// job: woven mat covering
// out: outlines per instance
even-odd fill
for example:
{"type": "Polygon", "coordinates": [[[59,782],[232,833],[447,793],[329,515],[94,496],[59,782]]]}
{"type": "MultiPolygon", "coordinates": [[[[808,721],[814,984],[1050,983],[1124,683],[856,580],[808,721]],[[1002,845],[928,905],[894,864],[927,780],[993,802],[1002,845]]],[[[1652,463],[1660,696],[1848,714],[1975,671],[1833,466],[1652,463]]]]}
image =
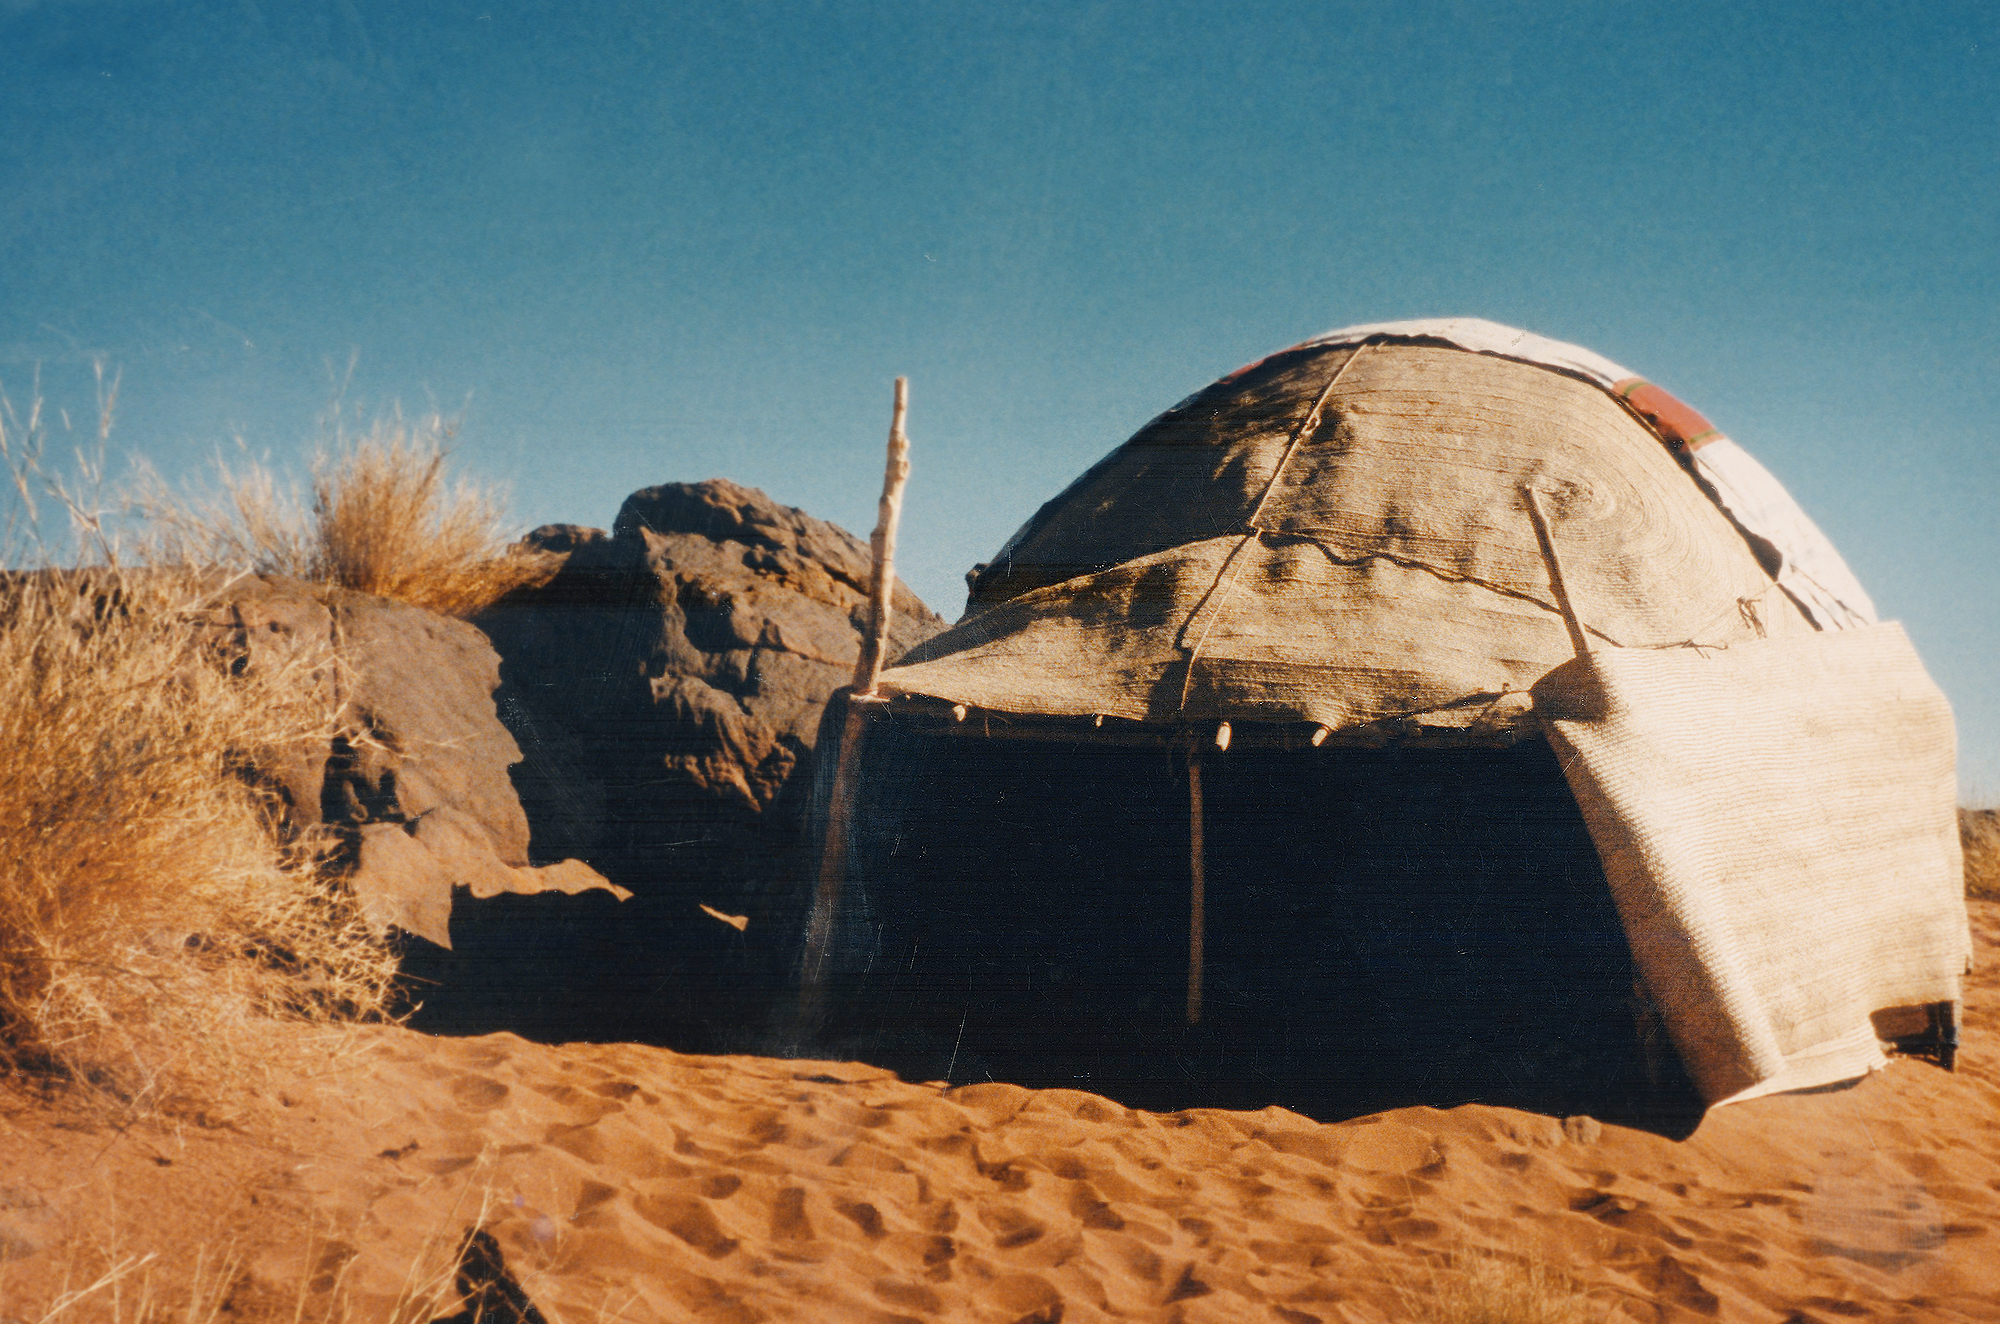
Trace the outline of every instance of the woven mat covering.
{"type": "MultiPolygon", "coordinates": [[[[1744,533],[1763,542],[1776,558],[1775,579],[1821,629],[1842,629],[1877,621],[1873,603],[1831,543],[1766,468],[1692,408],[1657,386],[1589,350],[1480,319],[1446,318],[1371,324],[1332,330],[1293,348],[1339,348],[1381,338],[1452,345],[1469,352],[1501,356],[1539,365],[1590,381],[1628,403],[1702,477],[1716,503],[1744,533]]],[[[1252,364],[1225,381],[1258,367],[1252,364]]]]}
{"type": "Polygon", "coordinates": [[[1853,1078],[1882,1065],[1871,1013],[1957,999],[1970,951],[1955,814],[1954,743],[1951,713],[1899,626],[1888,624],[1800,637],[1738,643],[1725,650],[1600,650],[1561,666],[1534,688],[1534,699],[1601,856],[1640,973],[1689,1072],[1711,1104],[1853,1078]]]}
{"type": "Polygon", "coordinates": [[[1034,715],[1320,723],[1338,732],[1388,723],[1485,735],[1532,727],[1524,692],[1572,654],[1521,490],[1529,484],[1545,493],[1564,545],[1572,597],[1599,641],[1622,645],[1723,644],[1814,629],[1758,562],[1751,547],[1656,437],[1603,389],[1538,366],[1446,347],[1388,344],[1278,354],[1161,417],[1043,508],[979,578],[966,619],[912,651],[882,678],[887,691],[1034,715]]]}

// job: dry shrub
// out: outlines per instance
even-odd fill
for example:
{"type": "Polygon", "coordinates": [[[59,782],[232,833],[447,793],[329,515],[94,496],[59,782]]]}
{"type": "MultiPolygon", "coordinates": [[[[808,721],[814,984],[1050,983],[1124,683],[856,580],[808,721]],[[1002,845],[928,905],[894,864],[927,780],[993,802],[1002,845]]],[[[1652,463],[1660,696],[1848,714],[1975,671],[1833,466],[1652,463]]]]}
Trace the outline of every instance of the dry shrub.
{"type": "Polygon", "coordinates": [[[0,870],[0,1062],[97,1083],[128,1103],[155,1103],[183,1089],[212,1094],[239,1048],[272,1019],[321,1023],[381,1012],[395,965],[308,844],[281,845],[269,803],[247,772],[330,730],[329,653],[316,643],[287,654],[265,651],[254,666],[221,647],[222,634],[201,624],[202,580],[188,572],[100,569],[11,573],[0,579],[0,870]]]}
{"type": "Polygon", "coordinates": [[[1458,1252],[1419,1289],[1404,1286],[1399,1292],[1404,1317],[1412,1324],[1600,1324],[1608,1310],[1590,1303],[1581,1285],[1540,1260],[1512,1258],[1489,1252],[1458,1252]]]}
{"type": "MultiPolygon", "coordinates": [[[[115,1242],[107,1247],[80,1248],[72,1244],[57,1249],[65,1258],[62,1276],[53,1291],[35,1295],[7,1292],[8,1283],[0,1276],[0,1309],[12,1305],[30,1310],[34,1324],[99,1324],[213,1324],[236,1317],[225,1312],[242,1265],[230,1254],[212,1255],[205,1246],[199,1250],[184,1291],[172,1294],[162,1289],[155,1276],[163,1266],[157,1253],[122,1253],[115,1242]]],[[[23,1316],[10,1315],[5,1318],[27,1324],[23,1316]]]]}
{"type": "Polygon", "coordinates": [[[1959,827],[1964,859],[1964,877],[1967,897],[1975,899],[2000,900],[2000,808],[1973,809],[1961,807],[1959,811],[1959,827]]]}
{"type": "MultiPolygon", "coordinates": [[[[66,1241],[43,1252],[62,1261],[54,1280],[21,1289],[10,1283],[0,1259],[0,1310],[11,1324],[262,1324],[428,1324],[441,1318],[461,1296],[455,1289],[457,1258],[431,1239],[424,1242],[410,1262],[402,1293],[384,1310],[359,1307],[347,1279],[353,1260],[334,1255],[341,1268],[325,1272],[323,1255],[336,1244],[310,1230],[296,1280],[259,1291],[245,1269],[245,1254],[232,1243],[218,1250],[205,1243],[195,1248],[192,1263],[174,1261],[155,1252],[130,1252],[116,1235],[102,1242],[66,1241]]],[[[496,1322],[519,1316],[489,1312],[482,1317],[496,1322]]]]}
{"type": "Polygon", "coordinates": [[[195,566],[222,566],[334,584],[452,615],[471,616],[512,589],[549,578],[556,565],[551,557],[508,552],[503,499],[494,488],[449,475],[449,428],[435,416],[413,424],[393,415],[359,436],[344,436],[313,462],[309,498],[282,487],[267,467],[254,462],[221,472],[223,495],[198,500],[175,496],[157,482],[149,483],[136,503],[148,522],[151,561],[195,566]]]}

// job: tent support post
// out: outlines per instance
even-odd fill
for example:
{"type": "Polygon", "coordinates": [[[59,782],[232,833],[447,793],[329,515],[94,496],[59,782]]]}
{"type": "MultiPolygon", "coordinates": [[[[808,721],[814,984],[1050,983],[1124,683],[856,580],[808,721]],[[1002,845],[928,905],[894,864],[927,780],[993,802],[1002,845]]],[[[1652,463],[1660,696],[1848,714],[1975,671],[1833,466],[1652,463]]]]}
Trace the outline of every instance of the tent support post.
{"type": "Polygon", "coordinates": [[[878,504],[878,522],[871,539],[872,561],[869,629],[862,639],[850,692],[831,794],[813,907],[808,924],[800,990],[800,1013],[808,1017],[816,1010],[824,966],[848,864],[849,830],[857,790],[858,758],[872,706],[882,701],[876,691],[886,655],[893,607],[895,542],[903,495],[910,469],[905,425],[908,379],[899,376],[895,381],[891,428],[888,437],[882,495],[878,504]]]}
{"type": "Polygon", "coordinates": [[[1186,1017],[1188,1025],[1196,1025],[1201,1021],[1204,975],[1205,916],[1205,855],[1203,794],[1200,756],[1191,749],[1188,760],[1190,847],[1190,914],[1186,1017]]]}
{"type": "Polygon", "coordinates": [[[858,693],[873,697],[885,661],[893,607],[895,545],[904,489],[910,470],[904,424],[907,405],[907,377],[895,379],[891,429],[889,433],[882,493],[878,505],[878,522],[871,538],[870,626],[858,655],[853,684],[858,693]]]}
{"type": "Polygon", "coordinates": [[[864,740],[873,697],[850,693],[845,697],[848,707],[842,730],[841,749],[830,797],[826,835],[822,847],[814,903],[808,924],[801,984],[800,1013],[810,1015],[816,1008],[826,958],[848,866],[849,848],[849,825],[852,817],[859,748],[864,740]]]}

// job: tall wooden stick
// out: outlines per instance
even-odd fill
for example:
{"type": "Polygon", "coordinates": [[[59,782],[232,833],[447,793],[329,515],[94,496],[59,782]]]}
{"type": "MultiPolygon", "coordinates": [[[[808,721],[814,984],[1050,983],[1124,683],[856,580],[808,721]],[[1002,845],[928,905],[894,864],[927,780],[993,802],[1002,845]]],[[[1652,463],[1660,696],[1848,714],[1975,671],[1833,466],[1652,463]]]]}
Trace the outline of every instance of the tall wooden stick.
{"type": "Polygon", "coordinates": [[[830,799],[827,825],[813,907],[808,927],[801,986],[800,1013],[810,1016],[816,1004],[848,862],[850,826],[855,798],[859,752],[885,659],[893,609],[894,549],[904,489],[910,469],[906,434],[907,378],[897,377],[877,525],[871,538],[872,563],[869,627],[863,639],[850,692],[830,799]]]}
{"type": "Polygon", "coordinates": [[[878,521],[871,537],[872,571],[870,594],[870,627],[858,657],[852,685],[859,694],[873,697],[884,662],[893,610],[894,552],[904,488],[909,474],[908,445],[904,429],[907,401],[907,379],[899,376],[895,382],[892,421],[888,440],[883,489],[878,505],[878,521]]]}

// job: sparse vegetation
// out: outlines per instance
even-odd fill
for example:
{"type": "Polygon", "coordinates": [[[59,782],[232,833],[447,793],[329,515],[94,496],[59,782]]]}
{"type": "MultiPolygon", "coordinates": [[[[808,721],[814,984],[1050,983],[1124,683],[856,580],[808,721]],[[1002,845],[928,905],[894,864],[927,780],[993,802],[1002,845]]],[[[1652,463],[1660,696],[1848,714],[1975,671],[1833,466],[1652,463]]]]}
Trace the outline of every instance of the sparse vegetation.
{"type": "Polygon", "coordinates": [[[281,845],[268,802],[244,772],[296,743],[323,738],[333,713],[322,677],[332,658],[303,646],[289,655],[269,651],[256,666],[230,654],[202,620],[200,582],[188,573],[96,569],[13,573],[0,597],[0,843],[0,1060],[99,1083],[128,1102],[157,1101],[232,1047],[238,1030],[272,1018],[326,1022],[381,1010],[394,960],[322,870],[311,839],[281,845]]]}
{"type": "MultiPolygon", "coordinates": [[[[506,1308],[510,1287],[516,1300],[524,1293],[486,1230],[493,1214],[492,1149],[483,1149],[450,1205],[419,1226],[398,1226],[393,1245],[377,1245],[372,1273],[364,1270],[356,1243],[367,1236],[353,1224],[336,1225],[309,1211],[303,1226],[292,1225],[289,1211],[233,1235],[203,1236],[204,1229],[167,1229],[135,1219],[119,1206],[116,1184],[105,1176],[93,1200],[77,1202],[69,1224],[17,1266],[0,1249],[0,1321],[10,1324],[451,1324],[455,1322],[537,1324],[541,1315],[506,1308]]],[[[163,1140],[168,1133],[154,1119],[133,1124],[163,1140]]]]}
{"type": "Polygon", "coordinates": [[[342,436],[313,462],[308,496],[284,487],[267,467],[254,461],[221,471],[221,494],[202,498],[179,497],[157,481],[148,484],[136,503],[146,522],[149,561],[198,567],[222,567],[288,575],[387,597],[448,614],[470,616],[514,587],[544,579],[553,571],[552,558],[508,552],[503,501],[494,488],[449,475],[448,426],[435,416],[413,424],[397,416],[380,420],[362,436],[342,436]]]}
{"type": "MultiPolygon", "coordinates": [[[[123,564],[94,499],[99,471],[86,455],[69,481],[43,468],[48,439],[38,407],[18,415],[0,399],[0,451],[14,495],[4,541],[12,559],[38,561],[43,568],[0,572],[0,866],[0,1067],[49,1073],[96,1087],[101,1096],[143,1111],[175,1097],[226,1094],[260,1029],[274,1021],[325,1023],[380,1014],[390,991],[395,957],[327,872],[320,842],[308,834],[282,839],[271,801],[248,772],[328,734],[334,718],[329,644],[266,645],[253,660],[203,613],[214,575],[188,565],[135,569],[123,564]],[[37,516],[42,502],[64,512],[79,540],[65,569],[48,551],[37,516]]],[[[115,382],[99,410],[99,446],[109,432],[115,382]]]]}
{"type": "Polygon", "coordinates": [[[1964,859],[1964,873],[1967,896],[1974,899],[2000,900],[2000,808],[1971,809],[1962,807],[1959,811],[1959,827],[1964,859]]]}
{"type": "Polygon", "coordinates": [[[324,1240],[309,1238],[297,1280],[285,1291],[258,1293],[247,1303],[242,1290],[247,1278],[242,1254],[231,1245],[216,1251],[205,1245],[196,1249],[192,1265],[167,1263],[155,1252],[123,1252],[115,1241],[104,1245],[72,1242],[55,1250],[64,1265],[51,1289],[38,1294],[10,1293],[0,1264],[0,1310],[27,1311],[3,1316],[24,1324],[196,1324],[256,1320],[279,1324],[419,1324],[439,1319],[462,1296],[455,1283],[458,1258],[435,1238],[424,1240],[412,1259],[400,1295],[386,1310],[359,1308],[347,1280],[351,1259],[329,1272],[319,1271],[324,1240]]]}

